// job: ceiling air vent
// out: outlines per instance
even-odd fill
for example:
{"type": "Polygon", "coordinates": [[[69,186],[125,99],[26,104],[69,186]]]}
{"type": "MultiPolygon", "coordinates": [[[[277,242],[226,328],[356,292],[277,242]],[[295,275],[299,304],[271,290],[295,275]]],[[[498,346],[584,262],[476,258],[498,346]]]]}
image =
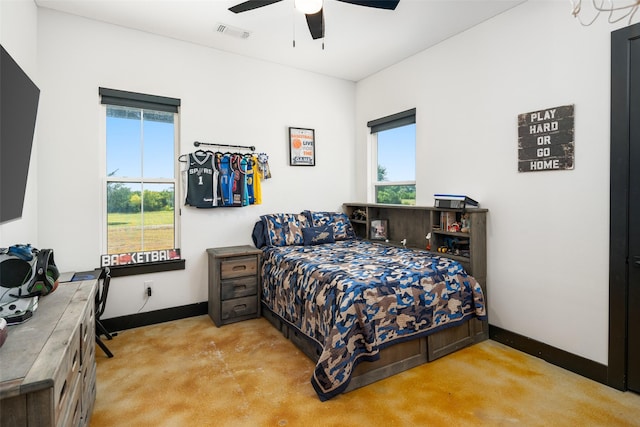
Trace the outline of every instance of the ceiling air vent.
{"type": "Polygon", "coordinates": [[[233,37],[237,38],[246,39],[250,36],[250,32],[239,28],[230,26],[225,24],[218,24],[216,32],[224,34],[233,37]]]}

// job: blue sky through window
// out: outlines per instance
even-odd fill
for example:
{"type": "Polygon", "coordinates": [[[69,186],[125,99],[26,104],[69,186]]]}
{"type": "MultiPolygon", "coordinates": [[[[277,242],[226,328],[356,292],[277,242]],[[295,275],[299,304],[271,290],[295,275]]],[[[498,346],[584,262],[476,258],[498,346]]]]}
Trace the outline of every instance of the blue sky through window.
{"type": "Polygon", "coordinates": [[[166,178],[170,179],[174,177],[174,133],[173,114],[144,110],[145,119],[141,120],[140,109],[117,107],[108,107],[107,118],[107,175],[114,177],[139,178],[166,178]],[[154,117],[151,121],[145,117],[154,117]]]}
{"type": "Polygon", "coordinates": [[[416,124],[412,124],[383,131],[377,133],[378,153],[378,164],[386,168],[386,181],[415,181],[416,149],[416,124]]]}

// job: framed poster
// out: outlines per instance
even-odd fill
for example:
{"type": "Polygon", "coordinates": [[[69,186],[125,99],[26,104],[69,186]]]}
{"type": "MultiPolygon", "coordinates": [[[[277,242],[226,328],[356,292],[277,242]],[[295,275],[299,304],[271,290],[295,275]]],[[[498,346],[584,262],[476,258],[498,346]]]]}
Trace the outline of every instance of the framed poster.
{"type": "Polygon", "coordinates": [[[385,219],[376,219],[371,221],[370,230],[370,239],[375,240],[387,240],[388,236],[388,221],[385,219]]]}
{"type": "Polygon", "coordinates": [[[313,129],[297,128],[289,127],[289,141],[290,163],[291,166],[315,166],[315,134],[313,129]]]}

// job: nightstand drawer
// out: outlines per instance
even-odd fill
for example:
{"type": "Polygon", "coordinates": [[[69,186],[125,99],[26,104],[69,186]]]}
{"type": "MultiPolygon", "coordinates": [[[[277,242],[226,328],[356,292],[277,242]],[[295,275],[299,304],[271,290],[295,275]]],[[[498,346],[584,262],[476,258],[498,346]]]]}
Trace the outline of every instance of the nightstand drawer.
{"type": "Polygon", "coordinates": [[[221,285],[221,300],[226,300],[248,296],[257,294],[257,276],[251,276],[222,280],[221,285]]]}
{"type": "Polygon", "coordinates": [[[221,279],[224,279],[238,277],[254,275],[257,273],[257,268],[258,262],[256,256],[249,256],[245,257],[235,257],[221,261],[220,268],[221,279]]]}
{"type": "Polygon", "coordinates": [[[252,296],[250,297],[246,297],[223,301],[221,305],[221,319],[224,321],[228,321],[233,319],[257,314],[257,298],[252,296]]]}

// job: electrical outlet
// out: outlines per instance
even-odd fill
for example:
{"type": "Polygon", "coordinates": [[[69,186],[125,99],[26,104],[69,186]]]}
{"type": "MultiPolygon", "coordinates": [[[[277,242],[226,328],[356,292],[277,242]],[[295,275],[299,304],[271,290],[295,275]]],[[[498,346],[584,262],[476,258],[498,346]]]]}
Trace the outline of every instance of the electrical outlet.
{"type": "Polygon", "coordinates": [[[153,281],[151,280],[146,280],[148,281],[144,281],[144,296],[147,297],[147,298],[152,296],[153,292],[153,281]]]}

